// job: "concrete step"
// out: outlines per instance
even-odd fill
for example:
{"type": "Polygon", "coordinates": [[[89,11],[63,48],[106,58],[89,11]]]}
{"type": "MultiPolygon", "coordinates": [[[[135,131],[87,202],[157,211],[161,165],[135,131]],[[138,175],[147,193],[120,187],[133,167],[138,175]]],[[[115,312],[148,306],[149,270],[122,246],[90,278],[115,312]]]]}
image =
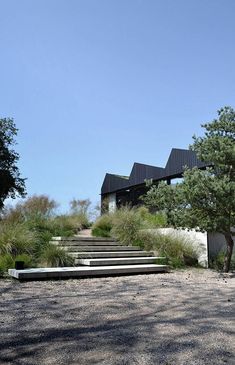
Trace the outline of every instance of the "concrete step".
{"type": "Polygon", "coordinates": [[[102,240],[96,241],[91,240],[87,241],[83,241],[71,240],[72,241],[66,240],[62,240],[60,241],[56,240],[54,241],[50,241],[50,243],[51,243],[58,246],[96,246],[115,246],[119,245],[122,246],[122,245],[115,241],[100,241],[102,240]]]}
{"type": "Polygon", "coordinates": [[[63,249],[67,251],[74,252],[80,252],[78,251],[87,252],[91,252],[96,251],[100,252],[104,251],[139,251],[140,249],[139,247],[135,246],[79,246],[75,245],[77,246],[63,246],[63,249]]]}
{"type": "Polygon", "coordinates": [[[111,266],[89,267],[78,267],[44,268],[39,268],[22,270],[10,269],[8,270],[8,274],[13,277],[20,280],[35,280],[50,279],[57,278],[55,279],[72,278],[92,277],[101,276],[122,275],[135,274],[144,274],[162,272],[167,272],[169,268],[165,265],[144,264],[142,265],[127,265],[111,266]]]}
{"type": "MultiPolygon", "coordinates": [[[[76,259],[90,258],[114,258],[133,257],[142,257],[147,256],[147,257],[151,256],[155,256],[153,252],[139,251],[120,251],[114,252],[116,251],[97,252],[93,251],[95,252],[68,252],[72,257],[76,259]]],[[[77,264],[76,260],[75,263],[77,264]]]]}
{"type": "Polygon", "coordinates": [[[161,259],[162,260],[166,259],[163,257],[156,257],[152,256],[154,257],[148,257],[128,258],[109,258],[83,259],[76,260],[80,265],[91,266],[101,266],[122,265],[126,265],[147,264],[156,264],[156,261],[161,259]]]}
{"type": "Polygon", "coordinates": [[[80,241],[78,242],[85,241],[87,242],[92,241],[98,242],[101,241],[108,242],[117,241],[113,238],[97,237],[85,237],[77,236],[67,237],[63,237],[57,236],[59,237],[52,237],[51,241],[80,241]]]}

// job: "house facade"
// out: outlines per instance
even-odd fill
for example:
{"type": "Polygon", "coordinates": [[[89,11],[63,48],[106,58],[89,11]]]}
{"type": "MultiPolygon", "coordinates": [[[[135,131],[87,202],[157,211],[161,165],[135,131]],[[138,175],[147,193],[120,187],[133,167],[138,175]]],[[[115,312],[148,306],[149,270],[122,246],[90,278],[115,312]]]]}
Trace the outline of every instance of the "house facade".
{"type": "Polygon", "coordinates": [[[131,172],[129,176],[125,176],[107,173],[105,176],[101,189],[101,206],[105,204],[107,205],[109,212],[112,212],[121,206],[128,204],[132,206],[141,205],[140,197],[146,193],[148,189],[145,182],[150,181],[155,184],[161,181],[166,181],[169,185],[176,179],[182,178],[185,166],[189,168],[197,167],[204,170],[208,165],[198,159],[195,152],[190,150],[172,148],[172,149],[165,167],[159,167],[138,163],[134,163],[131,172]]]}

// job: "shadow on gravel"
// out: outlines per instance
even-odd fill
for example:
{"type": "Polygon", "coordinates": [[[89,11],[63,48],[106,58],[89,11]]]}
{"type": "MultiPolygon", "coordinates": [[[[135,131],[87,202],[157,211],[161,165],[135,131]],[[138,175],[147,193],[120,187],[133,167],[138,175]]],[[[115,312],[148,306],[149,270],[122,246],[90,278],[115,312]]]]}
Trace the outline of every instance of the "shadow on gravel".
{"type": "Polygon", "coordinates": [[[166,280],[162,283],[153,287],[150,283],[138,285],[137,281],[129,282],[126,278],[123,284],[108,286],[106,280],[104,286],[97,280],[97,286],[89,291],[89,280],[82,288],[80,293],[74,281],[72,287],[59,283],[55,292],[44,284],[42,289],[40,284],[31,284],[0,290],[1,297],[0,320],[1,329],[0,338],[0,364],[24,365],[63,364],[76,364],[80,365],[105,364],[109,365],[134,364],[146,365],[155,364],[168,365],[211,364],[215,365],[224,364],[230,364],[234,361],[232,350],[226,340],[234,334],[234,318],[233,291],[227,288],[226,295],[223,289],[199,288],[194,289],[189,284],[184,288],[176,281],[172,287],[171,280],[166,280]]]}

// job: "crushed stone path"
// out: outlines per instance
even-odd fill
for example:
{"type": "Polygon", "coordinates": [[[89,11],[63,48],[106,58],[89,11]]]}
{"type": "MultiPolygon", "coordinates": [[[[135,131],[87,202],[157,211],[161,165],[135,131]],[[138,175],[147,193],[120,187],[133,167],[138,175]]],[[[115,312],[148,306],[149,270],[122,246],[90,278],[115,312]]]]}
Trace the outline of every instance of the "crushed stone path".
{"type": "Polygon", "coordinates": [[[92,230],[90,229],[84,229],[80,231],[79,231],[77,235],[75,236],[82,237],[92,237],[92,232],[91,234],[92,230]]]}
{"type": "Polygon", "coordinates": [[[23,283],[12,280],[0,280],[0,364],[10,365],[95,365],[210,365],[235,364],[235,274],[223,275],[209,270],[195,269],[162,274],[129,276],[60,281],[27,282],[23,283]]]}

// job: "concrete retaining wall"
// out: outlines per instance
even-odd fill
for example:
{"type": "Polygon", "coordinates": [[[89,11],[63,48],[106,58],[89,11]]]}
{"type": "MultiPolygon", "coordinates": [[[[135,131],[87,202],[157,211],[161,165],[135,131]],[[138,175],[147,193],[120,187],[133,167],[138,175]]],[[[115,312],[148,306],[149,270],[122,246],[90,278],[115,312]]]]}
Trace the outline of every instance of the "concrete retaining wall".
{"type": "MultiPolygon", "coordinates": [[[[208,253],[209,259],[211,259],[218,255],[219,252],[227,250],[226,249],[226,241],[223,235],[219,233],[208,233],[208,253]]],[[[233,237],[233,241],[235,242],[235,237],[233,237]]]]}
{"type": "MultiPolygon", "coordinates": [[[[199,262],[203,267],[208,267],[210,260],[217,256],[219,252],[226,250],[226,243],[225,239],[223,235],[219,233],[205,233],[197,232],[194,230],[186,231],[188,230],[178,230],[171,228],[162,228],[156,229],[150,231],[157,231],[163,234],[170,234],[181,235],[190,239],[190,241],[194,242],[195,247],[199,249],[199,262]]],[[[233,237],[234,243],[235,241],[235,237],[233,237]]]]}
{"type": "Polygon", "coordinates": [[[186,237],[195,245],[195,247],[199,252],[199,263],[204,267],[208,267],[208,258],[207,237],[207,233],[196,232],[195,230],[191,230],[189,231],[180,229],[178,230],[171,228],[160,228],[158,229],[151,229],[152,232],[157,231],[155,232],[159,232],[162,234],[168,234],[186,237]]]}

